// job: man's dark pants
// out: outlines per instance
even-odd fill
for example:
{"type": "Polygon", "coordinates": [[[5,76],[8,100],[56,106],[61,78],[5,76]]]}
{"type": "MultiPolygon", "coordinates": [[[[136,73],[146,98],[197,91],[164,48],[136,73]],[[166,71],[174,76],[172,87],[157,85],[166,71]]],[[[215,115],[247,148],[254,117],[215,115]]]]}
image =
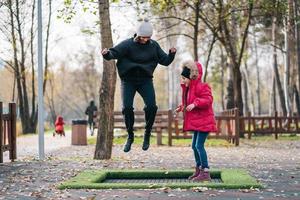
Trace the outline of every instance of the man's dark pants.
{"type": "Polygon", "coordinates": [[[152,127],[155,120],[156,113],[157,111],[157,107],[155,97],[155,92],[152,79],[148,78],[149,79],[133,80],[128,81],[122,80],[121,85],[122,99],[123,105],[122,112],[124,116],[126,127],[129,137],[133,137],[134,116],[133,107],[134,97],[137,91],[141,96],[145,104],[144,110],[145,114],[145,119],[146,123],[145,128],[145,134],[151,134],[152,127]]]}

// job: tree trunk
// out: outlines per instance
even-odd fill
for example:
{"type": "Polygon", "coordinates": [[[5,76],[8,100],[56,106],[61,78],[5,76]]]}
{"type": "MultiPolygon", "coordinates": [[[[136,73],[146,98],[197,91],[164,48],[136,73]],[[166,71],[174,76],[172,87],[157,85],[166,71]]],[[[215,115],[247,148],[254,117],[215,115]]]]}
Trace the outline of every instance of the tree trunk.
{"type": "Polygon", "coordinates": [[[278,91],[279,96],[280,100],[280,102],[282,110],[284,116],[287,116],[287,110],[285,104],[285,99],[284,92],[282,88],[282,85],[280,79],[278,67],[277,56],[277,51],[276,46],[277,38],[276,33],[277,29],[277,21],[276,17],[273,17],[272,24],[272,37],[273,55],[273,66],[274,74],[278,91]]]}
{"type": "Polygon", "coordinates": [[[291,110],[290,93],[290,87],[289,89],[290,83],[290,46],[289,37],[291,37],[287,34],[289,34],[289,29],[290,27],[288,21],[290,20],[286,20],[285,27],[284,37],[285,49],[285,56],[284,75],[284,86],[285,104],[288,116],[292,115],[291,114],[291,110]]]}
{"type": "Polygon", "coordinates": [[[250,104],[249,109],[252,115],[255,114],[254,104],[254,100],[252,92],[250,83],[249,72],[248,67],[246,62],[245,64],[245,79],[247,80],[245,80],[248,92],[248,96],[250,101],[250,104]]]}
{"type": "MultiPolygon", "coordinates": [[[[298,92],[300,88],[300,27],[299,22],[296,21],[295,25],[296,39],[297,53],[297,57],[298,73],[298,92]]],[[[295,19],[299,19],[300,16],[298,12],[299,12],[298,6],[300,6],[297,0],[295,0],[294,3],[294,7],[295,19]]],[[[300,117],[300,109],[297,109],[298,114],[300,117]]],[[[297,99],[298,102],[300,102],[300,99],[297,99]]],[[[297,104],[297,108],[299,107],[297,104]]]]}
{"type": "Polygon", "coordinates": [[[235,91],[234,95],[235,107],[239,108],[240,115],[242,116],[243,114],[243,106],[242,89],[242,78],[240,70],[240,68],[236,66],[235,68],[234,66],[234,91],[235,91]]]}
{"type": "MultiPolygon", "coordinates": [[[[22,13],[21,6],[25,4],[25,2],[19,1],[15,1],[15,11],[13,10],[12,1],[8,1],[11,8],[10,11],[11,12],[13,16],[11,16],[11,21],[15,21],[14,20],[15,17],[16,25],[12,24],[12,25],[16,31],[19,40],[18,41],[20,45],[20,49],[17,49],[17,46],[13,47],[15,51],[20,53],[20,59],[18,59],[15,55],[15,59],[17,59],[18,64],[17,69],[18,67],[18,70],[16,78],[17,78],[18,96],[20,104],[19,106],[20,108],[20,114],[22,125],[22,131],[24,134],[29,133],[33,133],[35,132],[35,128],[32,123],[31,121],[29,107],[29,100],[28,96],[26,78],[25,59],[25,55],[24,32],[24,27],[21,14],[22,13]],[[20,7],[20,3],[22,4],[20,7]]],[[[14,38],[16,36],[14,32],[14,38]]],[[[15,39],[15,45],[17,40],[15,39]]]]}
{"type": "Polygon", "coordinates": [[[208,72],[208,67],[210,59],[214,44],[215,44],[216,40],[216,36],[214,33],[213,38],[208,51],[208,55],[206,61],[205,67],[205,71],[204,75],[203,82],[206,82],[206,80],[208,72]]]}
{"type": "Polygon", "coordinates": [[[299,93],[297,89],[296,85],[294,85],[293,90],[295,101],[296,102],[297,114],[299,115],[300,108],[300,104],[299,93]]]}
{"type": "MultiPolygon", "coordinates": [[[[168,109],[175,110],[178,105],[176,99],[175,93],[176,91],[177,85],[175,85],[175,77],[174,73],[176,73],[175,67],[172,66],[172,64],[166,69],[168,70],[167,73],[168,87],[166,88],[168,92],[168,109]]],[[[171,25],[170,21],[166,20],[164,20],[163,23],[164,31],[165,29],[164,34],[167,35],[169,31],[168,27],[172,26],[171,25]]],[[[172,43],[176,43],[176,40],[173,40],[171,37],[167,37],[166,40],[166,44],[169,46],[174,46],[174,44],[172,43]]],[[[164,14],[160,16],[162,17],[166,17],[164,15],[166,13],[162,13],[164,14]]]]}
{"type": "MultiPolygon", "coordinates": [[[[231,23],[232,29],[229,28],[230,25],[228,21],[225,17],[221,17],[220,22],[221,31],[222,37],[221,41],[227,51],[230,58],[233,69],[233,77],[234,99],[234,106],[240,109],[240,115],[243,115],[243,108],[242,89],[241,87],[242,83],[242,79],[240,69],[240,67],[244,53],[245,45],[251,20],[252,19],[253,1],[248,2],[249,9],[246,14],[248,15],[247,17],[246,24],[241,35],[241,44],[237,45],[240,38],[236,35],[238,29],[237,22],[237,16],[233,13],[231,13],[231,23]]],[[[220,9],[219,7],[221,16],[225,16],[225,11],[223,6],[223,1],[219,1],[220,9]]]]}
{"type": "Polygon", "coordinates": [[[34,111],[36,110],[35,95],[34,67],[33,54],[33,40],[34,34],[33,25],[35,5],[33,3],[28,15],[25,15],[24,11],[27,7],[27,1],[12,1],[10,0],[6,2],[9,9],[9,18],[11,30],[10,31],[12,48],[13,52],[13,66],[14,72],[18,95],[18,104],[19,108],[23,134],[30,133],[35,133],[36,129],[36,118],[37,116],[34,111]],[[26,56],[27,44],[25,44],[25,32],[26,27],[24,23],[27,20],[23,18],[28,16],[31,16],[31,24],[28,26],[31,26],[30,34],[31,40],[28,45],[31,56],[31,70],[32,74],[31,79],[27,87],[26,76],[27,72],[26,65],[26,56]],[[28,88],[32,88],[32,98],[29,97],[28,88]],[[31,107],[29,101],[31,98],[31,107]]]}
{"type": "Polygon", "coordinates": [[[221,61],[220,65],[221,69],[221,100],[222,110],[225,110],[225,106],[224,97],[225,99],[224,93],[225,95],[224,88],[224,70],[227,65],[227,63],[224,55],[222,46],[220,45],[221,56],[221,60],[219,61],[221,61]]]}
{"type": "Polygon", "coordinates": [[[228,83],[228,89],[232,87],[234,88],[234,92],[228,90],[229,92],[227,95],[228,99],[227,104],[227,108],[232,108],[231,100],[234,99],[234,106],[238,107],[240,111],[240,115],[243,115],[243,105],[241,85],[242,78],[241,77],[240,67],[245,47],[245,42],[247,38],[249,29],[250,23],[253,17],[252,15],[253,7],[253,1],[247,1],[247,5],[248,9],[243,11],[243,12],[240,16],[236,16],[236,12],[230,12],[229,9],[235,10],[239,10],[234,8],[236,5],[226,1],[218,1],[210,2],[212,6],[213,10],[217,15],[216,18],[218,21],[216,27],[202,11],[199,16],[205,24],[210,30],[214,35],[215,33],[217,38],[222,44],[227,52],[227,54],[230,59],[230,64],[233,68],[233,84],[228,83]],[[244,20],[238,20],[242,17],[244,18],[246,15],[245,25],[243,28],[244,22],[243,24],[244,20]],[[241,30],[243,31],[239,34],[235,34],[241,30]],[[241,42],[239,45],[239,40],[241,42]]]}
{"type": "Polygon", "coordinates": [[[290,59],[291,75],[290,73],[291,78],[291,82],[289,86],[291,104],[290,109],[291,107],[291,113],[294,113],[295,109],[294,92],[294,85],[296,86],[298,81],[297,80],[298,77],[297,76],[298,67],[297,62],[297,49],[296,30],[296,24],[297,22],[295,16],[296,18],[296,13],[294,7],[294,1],[296,0],[289,0],[289,10],[288,14],[289,22],[289,32],[288,39],[289,43],[290,59]]]}
{"type": "MultiPolygon", "coordinates": [[[[96,147],[94,157],[94,159],[109,159],[111,158],[113,139],[113,128],[114,120],[113,116],[114,106],[114,98],[116,79],[116,69],[115,62],[109,62],[103,59],[103,73],[102,80],[99,93],[100,93],[99,102],[99,110],[98,131],[96,147]]],[[[113,46],[109,10],[109,0],[98,0],[99,12],[100,22],[101,40],[101,44],[102,48],[107,48],[113,46]]]]}
{"type": "MultiPolygon", "coordinates": [[[[229,73],[230,78],[229,79],[227,89],[227,104],[226,109],[231,109],[237,107],[236,102],[237,92],[237,80],[236,75],[237,77],[236,62],[237,55],[236,50],[236,44],[237,38],[233,37],[238,35],[234,34],[231,34],[227,22],[223,17],[221,21],[222,32],[224,40],[223,39],[223,44],[227,52],[227,54],[230,58],[230,62],[229,64],[231,73],[229,73]]],[[[233,29],[236,29],[234,19],[236,18],[232,17],[232,23],[233,29]]],[[[242,108],[238,108],[240,109],[240,113],[244,113],[243,112],[242,108]]],[[[224,14],[223,12],[222,15],[224,14]]]]}
{"type": "Polygon", "coordinates": [[[49,93],[47,97],[48,97],[48,99],[50,114],[53,125],[55,124],[56,117],[57,117],[55,104],[54,99],[54,88],[53,81],[56,81],[51,78],[49,80],[49,89],[50,89],[49,93]]]}
{"type": "Polygon", "coordinates": [[[248,91],[247,82],[248,80],[246,78],[246,74],[245,69],[242,73],[243,81],[243,92],[244,108],[244,113],[248,113],[250,111],[248,103],[248,91]]]}
{"type": "Polygon", "coordinates": [[[199,27],[199,16],[200,6],[200,2],[199,0],[195,2],[195,23],[193,28],[194,28],[193,46],[194,56],[194,60],[197,61],[198,61],[198,37],[199,29],[198,31],[199,27]]]}
{"type": "Polygon", "coordinates": [[[256,89],[257,105],[257,112],[260,116],[261,112],[261,107],[260,90],[260,72],[258,64],[258,55],[257,44],[255,30],[254,32],[254,43],[255,59],[256,76],[256,89]]]}
{"type": "Polygon", "coordinates": [[[16,77],[14,72],[13,84],[12,95],[12,97],[11,102],[15,102],[15,93],[16,81],[16,77]]]}
{"type": "Polygon", "coordinates": [[[18,94],[19,106],[21,120],[22,128],[24,123],[25,124],[24,112],[23,101],[23,94],[21,84],[20,73],[19,68],[20,68],[19,64],[18,57],[17,51],[18,52],[16,44],[16,36],[15,29],[16,29],[14,21],[14,14],[12,2],[11,0],[8,1],[8,6],[10,14],[11,35],[11,42],[13,51],[14,63],[13,65],[14,67],[15,76],[17,84],[17,90],[18,94]]]}
{"type": "Polygon", "coordinates": [[[233,72],[231,63],[229,63],[228,68],[228,76],[227,87],[226,91],[227,89],[226,102],[226,109],[230,109],[234,108],[235,104],[234,103],[234,92],[233,81],[232,76],[233,78],[233,72]]]}
{"type": "MultiPolygon", "coordinates": [[[[32,115],[37,115],[35,108],[36,108],[35,103],[36,99],[35,86],[35,72],[34,55],[34,43],[33,45],[34,37],[34,28],[35,10],[35,6],[36,2],[37,1],[33,0],[32,8],[31,19],[30,40],[30,44],[31,62],[31,83],[32,91],[31,110],[32,115]]],[[[32,116],[31,116],[31,121],[35,120],[33,119],[38,117],[32,116]]],[[[35,127],[36,127],[37,121],[36,119],[36,122],[32,122],[35,123],[35,127]]]]}
{"type": "Polygon", "coordinates": [[[269,111],[269,115],[272,116],[276,113],[274,112],[277,111],[276,92],[276,82],[275,73],[273,73],[272,84],[272,86],[270,94],[270,100],[269,111]]]}
{"type": "Polygon", "coordinates": [[[46,31],[45,48],[45,59],[44,57],[45,61],[44,74],[43,91],[45,94],[46,89],[46,85],[48,78],[48,69],[49,65],[48,60],[48,48],[49,44],[50,28],[51,23],[52,9],[52,0],[47,1],[49,2],[48,9],[49,9],[48,18],[48,22],[46,31]]]}
{"type": "MultiPolygon", "coordinates": [[[[227,100],[226,109],[231,109],[235,107],[236,100],[235,97],[236,97],[235,93],[237,93],[236,88],[236,80],[237,80],[235,76],[236,76],[235,69],[234,69],[236,65],[234,63],[236,60],[236,50],[235,45],[236,37],[234,40],[229,32],[225,19],[222,19],[221,22],[223,36],[224,40],[222,40],[222,44],[223,44],[227,52],[227,54],[230,58],[229,61],[229,72],[228,74],[229,76],[227,88],[227,100]]],[[[242,112],[241,109],[240,112],[242,112]]]]}
{"type": "Polygon", "coordinates": [[[17,24],[17,28],[16,28],[19,38],[20,48],[19,50],[21,59],[19,60],[20,66],[20,73],[21,83],[23,94],[23,98],[24,118],[25,124],[22,124],[23,133],[34,133],[35,131],[35,129],[31,126],[30,117],[29,105],[28,96],[26,79],[25,60],[25,56],[24,39],[21,19],[20,12],[20,8],[19,1],[15,1],[16,3],[16,11],[15,15],[17,24]]]}

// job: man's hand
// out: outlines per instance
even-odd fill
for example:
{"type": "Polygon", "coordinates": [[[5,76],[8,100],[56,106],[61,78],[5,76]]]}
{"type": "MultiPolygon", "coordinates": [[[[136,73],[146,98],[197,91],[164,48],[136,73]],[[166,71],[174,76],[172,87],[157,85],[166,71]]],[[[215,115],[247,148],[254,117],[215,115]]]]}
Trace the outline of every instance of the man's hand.
{"type": "Polygon", "coordinates": [[[176,53],[177,49],[173,47],[169,49],[169,52],[172,53],[176,53]]]}
{"type": "Polygon", "coordinates": [[[104,48],[101,52],[102,55],[105,55],[110,51],[106,48],[104,48]]]}
{"type": "Polygon", "coordinates": [[[188,111],[190,111],[194,109],[195,107],[195,105],[193,104],[191,104],[187,106],[186,109],[188,111]]]}

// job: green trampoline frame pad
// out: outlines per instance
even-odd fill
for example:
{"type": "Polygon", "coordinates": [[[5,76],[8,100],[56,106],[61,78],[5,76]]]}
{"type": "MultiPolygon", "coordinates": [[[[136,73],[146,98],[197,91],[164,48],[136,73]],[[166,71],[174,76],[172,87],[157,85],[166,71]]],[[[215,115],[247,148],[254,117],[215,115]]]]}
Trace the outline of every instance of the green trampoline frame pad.
{"type": "Polygon", "coordinates": [[[262,188],[262,185],[256,181],[256,179],[249,175],[247,171],[243,169],[232,169],[210,170],[211,178],[218,178],[222,180],[222,182],[204,182],[164,183],[121,183],[105,183],[104,181],[107,179],[181,179],[185,179],[189,177],[193,172],[192,170],[150,170],[146,169],[144,170],[87,170],[80,173],[76,176],[58,185],[58,189],[150,189],[161,188],[165,187],[186,189],[196,187],[220,188],[227,189],[239,189],[262,188]]]}

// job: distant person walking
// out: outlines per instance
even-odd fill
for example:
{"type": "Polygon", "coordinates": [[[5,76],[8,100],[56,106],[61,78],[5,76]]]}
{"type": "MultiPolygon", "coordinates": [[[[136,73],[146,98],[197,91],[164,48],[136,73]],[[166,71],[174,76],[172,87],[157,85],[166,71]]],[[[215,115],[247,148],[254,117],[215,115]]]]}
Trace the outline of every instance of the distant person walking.
{"type": "Polygon", "coordinates": [[[145,126],[144,139],[142,149],[147,150],[150,144],[150,139],[152,127],[156,117],[157,107],[155,97],[155,93],[152,80],[154,71],[158,64],[168,66],[173,60],[175,56],[176,50],[175,48],[171,48],[168,54],[165,53],[157,42],[151,39],[153,31],[152,26],[146,18],[139,26],[134,37],[125,40],[110,49],[103,49],[101,53],[106,60],[117,59],[117,68],[121,81],[121,87],[123,107],[122,112],[124,116],[128,137],[124,147],[124,152],[130,151],[132,143],[134,142],[134,136],[133,127],[134,123],[133,100],[137,91],[143,99],[145,104],[144,108],[146,125],[145,126]]]}
{"type": "Polygon", "coordinates": [[[97,108],[93,100],[91,100],[89,105],[86,109],[85,113],[88,117],[88,122],[91,136],[92,135],[93,135],[94,126],[95,124],[94,119],[96,116],[97,108]]]}

